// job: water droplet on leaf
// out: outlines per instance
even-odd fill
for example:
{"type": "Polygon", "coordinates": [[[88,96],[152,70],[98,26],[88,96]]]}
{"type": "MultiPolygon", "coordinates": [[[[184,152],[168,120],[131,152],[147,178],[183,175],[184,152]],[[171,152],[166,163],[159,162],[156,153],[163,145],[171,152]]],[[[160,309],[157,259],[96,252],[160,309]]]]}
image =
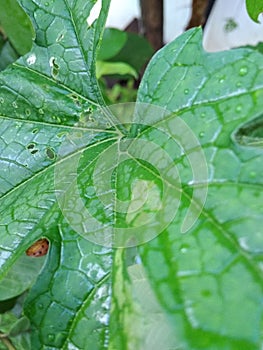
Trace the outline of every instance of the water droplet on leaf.
{"type": "Polygon", "coordinates": [[[49,341],[53,341],[55,339],[55,335],[53,334],[48,334],[48,339],[49,341]]]}
{"type": "Polygon", "coordinates": [[[189,245],[187,244],[182,244],[179,249],[180,249],[180,252],[184,254],[185,253],[188,251],[189,247],[189,245]]]}
{"type": "Polygon", "coordinates": [[[248,72],[248,70],[246,66],[244,66],[240,68],[239,73],[240,76],[245,76],[248,72]]]}
{"type": "Polygon", "coordinates": [[[242,105],[238,105],[235,110],[236,110],[237,113],[240,113],[242,110],[242,105]]]}

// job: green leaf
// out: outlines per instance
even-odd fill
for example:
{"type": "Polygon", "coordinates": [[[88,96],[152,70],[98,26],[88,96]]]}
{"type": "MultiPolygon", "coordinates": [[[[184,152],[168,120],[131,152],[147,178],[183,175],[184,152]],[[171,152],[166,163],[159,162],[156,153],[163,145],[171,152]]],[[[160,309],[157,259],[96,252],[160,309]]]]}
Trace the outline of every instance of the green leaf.
{"type": "MultiPolygon", "coordinates": [[[[73,232],[69,225],[65,224],[60,210],[55,201],[54,176],[54,166],[59,148],[68,133],[81,133],[86,119],[103,101],[98,86],[95,73],[95,54],[106,18],[109,4],[108,0],[103,1],[100,15],[94,23],[89,23],[89,15],[94,5],[93,1],[79,0],[70,4],[66,1],[37,2],[24,0],[20,3],[28,13],[35,27],[36,39],[31,51],[3,72],[0,77],[1,168],[0,172],[1,184],[0,267],[1,290],[4,290],[4,283],[18,273],[19,259],[30,260],[30,264],[24,266],[20,281],[24,286],[14,286],[15,292],[10,289],[10,296],[32,283],[32,270],[36,272],[42,261],[24,257],[25,250],[41,237],[47,237],[50,241],[50,251],[46,265],[30,294],[26,303],[25,311],[32,323],[32,348],[39,349],[45,346],[70,348],[74,342],[75,347],[82,348],[86,341],[86,331],[90,330],[90,342],[98,347],[105,342],[106,336],[110,286],[108,275],[111,268],[111,250],[98,247],[73,232]]],[[[93,127],[88,144],[91,146],[100,140],[111,138],[112,132],[105,132],[93,127]]],[[[97,157],[96,146],[90,153],[97,157]]]]}
{"type": "Polygon", "coordinates": [[[32,45],[32,39],[34,36],[34,31],[31,23],[28,17],[19,5],[16,0],[0,0],[1,11],[0,14],[0,23],[4,30],[7,36],[15,49],[20,55],[24,55],[31,49],[32,45]]]}
{"type": "MultiPolygon", "coordinates": [[[[94,9],[94,1],[80,0],[35,1],[22,0],[21,4],[32,20],[36,33],[36,39],[31,51],[0,74],[0,163],[0,219],[0,279],[2,283],[32,244],[44,236],[51,242],[46,263],[29,293],[24,310],[32,325],[31,349],[136,349],[159,348],[250,350],[262,348],[262,234],[261,225],[263,217],[262,194],[262,152],[260,148],[244,146],[240,140],[240,130],[250,128],[253,118],[261,116],[263,91],[262,61],[260,53],[244,49],[214,54],[205,53],[201,48],[201,30],[189,31],[159,52],[152,60],[143,79],[138,96],[141,106],[125,105],[103,109],[104,103],[98,87],[95,71],[95,60],[109,5],[109,0],[103,0],[99,17],[92,24],[90,14],[94,9]],[[201,168],[199,160],[192,164],[196,153],[206,157],[209,177],[201,168]],[[117,235],[120,228],[133,229],[134,235],[117,235]],[[112,232],[114,241],[130,248],[111,249],[112,232]],[[203,208],[202,196],[208,185],[208,198],[203,208]],[[166,204],[171,210],[162,216],[166,204]],[[137,250],[137,242],[147,242],[137,250]],[[87,221],[87,211],[94,220],[87,221]],[[189,232],[183,235],[189,223],[189,232]],[[179,177],[182,186],[177,188],[179,177]]],[[[24,276],[32,270],[25,267],[24,276]]]]}
{"type": "Polygon", "coordinates": [[[0,53],[0,71],[4,70],[7,66],[17,60],[19,56],[12,46],[11,45],[9,41],[6,41],[3,46],[0,53]]]}
{"type": "Polygon", "coordinates": [[[9,271],[7,275],[2,279],[0,286],[0,300],[10,299],[21,294],[30,287],[31,287],[43,266],[44,262],[43,258],[35,259],[22,255],[16,262],[9,271]]]}
{"type": "Polygon", "coordinates": [[[97,61],[96,67],[97,77],[98,79],[106,75],[128,75],[132,76],[136,79],[138,77],[137,72],[129,65],[125,63],[121,62],[113,62],[115,63],[109,62],[97,61]]]}
{"type": "Polygon", "coordinates": [[[116,56],[112,57],[110,61],[117,62],[124,62],[132,66],[138,73],[142,69],[152,56],[154,52],[153,48],[151,46],[147,40],[143,37],[134,33],[129,33],[128,31],[127,36],[127,40],[124,46],[116,56]]]}
{"type": "Polygon", "coordinates": [[[185,235],[179,234],[184,214],[190,203],[188,187],[194,186],[182,168],[182,180],[186,187],[182,195],[178,216],[162,235],[140,248],[143,263],[160,303],[172,322],[177,345],[185,349],[259,349],[262,345],[262,272],[261,268],[263,247],[262,228],[261,222],[263,218],[262,185],[263,157],[262,150],[252,147],[245,147],[238,142],[239,127],[257,122],[252,119],[262,114],[263,81],[262,56],[250,50],[240,49],[214,54],[205,53],[203,49],[200,30],[190,30],[157,53],[148,66],[138,93],[138,100],[162,106],[176,113],[178,117],[183,119],[199,139],[206,156],[209,172],[207,180],[208,196],[202,212],[194,226],[185,235]]]}
{"type": "Polygon", "coordinates": [[[5,313],[0,315],[0,349],[17,349],[26,350],[31,348],[30,343],[30,322],[26,317],[21,315],[23,298],[18,298],[15,305],[11,311],[5,313]]]}
{"type": "Polygon", "coordinates": [[[101,349],[106,339],[109,308],[109,297],[110,291],[109,268],[111,264],[111,250],[96,246],[70,230],[66,224],[62,222],[60,226],[61,237],[57,236],[51,247],[46,268],[39,277],[39,281],[32,289],[26,302],[25,311],[36,330],[33,334],[32,345],[35,349],[39,349],[44,345],[48,347],[69,349],[74,346],[79,349],[90,348],[101,349]]]}
{"type": "Polygon", "coordinates": [[[263,11],[263,1],[261,0],[246,0],[246,7],[249,15],[254,21],[259,23],[258,18],[258,17],[263,11]]]}
{"type": "Polygon", "coordinates": [[[105,61],[113,57],[117,54],[118,54],[125,44],[127,40],[127,33],[123,31],[119,30],[115,28],[106,28],[103,35],[102,40],[101,46],[98,52],[98,60],[103,61],[105,61]]]}

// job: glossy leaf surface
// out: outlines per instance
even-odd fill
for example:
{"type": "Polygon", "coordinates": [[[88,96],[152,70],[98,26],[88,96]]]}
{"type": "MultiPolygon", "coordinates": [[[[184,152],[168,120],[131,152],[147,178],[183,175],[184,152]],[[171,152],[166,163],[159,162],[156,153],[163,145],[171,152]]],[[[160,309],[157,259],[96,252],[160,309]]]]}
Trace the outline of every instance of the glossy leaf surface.
{"type": "MultiPolygon", "coordinates": [[[[25,305],[25,312],[32,324],[32,349],[39,349],[174,349],[257,349],[262,347],[262,257],[263,245],[261,223],[263,218],[262,191],[262,149],[242,143],[239,130],[261,115],[263,91],[262,56],[256,52],[244,49],[214,54],[205,53],[201,48],[201,30],[190,30],[154,56],[146,72],[139,90],[138,101],[155,105],[176,113],[150,122],[151,128],[136,124],[130,130],[125,123],[117,127],[111,114],[108,119],[88,119],[104,103],[98,88],[95,71],[95,57],[110,1],[103,1],[100,15],[95,22],[90,23],[90,12],[94,10],[94,1],[74,0],[41,1],[22,0],[21,4],[32,20],[37,35],[32,51],[0,74],[0,151],[0,191],[0,248],[1,284],[29,246],[41,237],[47,237],[51,243],[45,266],[31,290],[25,305]],[[76,141],[83,133],[86,137],[84,151],[78,165],[78,188],[93,215],[108,227],[142,223],[145,217],[134,214],[130,206],[126,214],[116,214],[113,206],[103,207],[94,190],[95,165],[101,154],[129,136],[135,135],[144,142],[152,142],[176,164],[181,180],[179,210],[169,226],[156,238],[139,247],[113,249],[92,243],[75,232],[62,213],[55,194],[54,171],[68,159],[74,163],[83,144],[76,149],[66,149],[65,159],[59,157],[61,145],[69,135],[74,135],[76,141]],[[169,127],[172,134],[177,118],[181,118],[199,141],[206,157],[209,175],[205,182],[195,183],[192,179],[192,168],[186,158],[187,152],[168,135],[158,128],[160,123],[169,127]],[[187,233],[181,234],[181,228],[196,185],[202,188],[208,185],[208,197],[200,216],[187,233]]],[[[120,164],[111,178],[110,189],[104,192],[110,195],[116,190],[116,198],[141,204],[140,190],[149,184],[149,194],[145,212],[146,219],[159,210],[162,185],[160,175],[153,166],[156,157],[153,152],[147,160],[138,162],[134,157],[120,164]]],[[[61,172],[55,175],[63,183],[65,175],[61,172]]],[[[183,143],[188,134],[179,136],[183,143]]]]}
{"type": "Polygon", "coordinates": [[[258,19],[259,15],[263,12],[263,4],[262,0],[256,1],[258,0],[246,0],[246,7],[249,15],[255,22],[259,22],[258,19]]]}
{"type": "MultiPolygon", "coordinates": [[[[179,213],[178,217],[168,229],[154,241],[141,248],[143,262],[162,305],[172,319],[175,335],[183,349],[258,349],[262,344],[261,332],[262,328],[262,264],[263,240],[261,223],[263,212],[262,170],[263,162],[262,149],[240,143],[239,130],[242,124],[244,130],[250,125],[259,125],[259,119],[252,121],[256,117],[261,118],[263,89],[262,56],[251,51],[240,49],[214,54],[204,53],[201,43],[201,32],[194,30],[186,33],[162,50],[154,57],[145,74],[139,92],[138,100],[161,105],[177,113],[178,117],[183,118],[195,133],[199,140],[206,155],[209,170],[207,200],[199,219],[187,234],[183,235],[179,233],[183,215],[179,213]]],[[[190,199],[186,196],[182,199],[180,213],[184,213],[190,199]]]]}

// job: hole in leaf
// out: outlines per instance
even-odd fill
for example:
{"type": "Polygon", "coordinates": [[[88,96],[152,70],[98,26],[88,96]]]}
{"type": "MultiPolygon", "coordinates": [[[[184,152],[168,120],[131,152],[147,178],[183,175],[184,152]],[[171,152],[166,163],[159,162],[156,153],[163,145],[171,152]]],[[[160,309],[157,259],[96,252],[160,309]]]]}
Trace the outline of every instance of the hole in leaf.
{"type": "Polygon", "coordinates": [[[60,68],[56,61],[55,57],[51,57],[50,60],[51,73],[53,77],[56,77],[57,76],[59,72],[59,68],[60,68]]]}
{"type": "Polygon", "coordinates": [[[263,117],[261,114],[261,116],[245,124],[240,128],[237,131],[234,135],[234,139],[240,144],[246,146],[248,146],[263,147],[263,117]]]}
{"type": "Polygon", "coordinates": [[[98,0],[95,4],[91,10],[89,15],[86,21],[87,21],[88,26],[91,27],[94,22],[98,19],[102,6],[102,1],[100,0],[98,0]]]}
{"type": "Polygon", "coordinates": [[[47,157],[51,159],[51,160],[55,159],[55,155],[56,155],[54,150],[52,148],[48,147],[46,149],[46,153],[47,157]]]}
{"type": "Polygon", "coordinates": [[[38,151],[38,149],[33,149],[31,152],[31,154],[36,154],[38,151]]]}
{"type": "Polygon", "coordinates": [[[34,143],[31,143],[27,145],[27,149],[30,150],[34,149],[35,145],[34,143]]]}

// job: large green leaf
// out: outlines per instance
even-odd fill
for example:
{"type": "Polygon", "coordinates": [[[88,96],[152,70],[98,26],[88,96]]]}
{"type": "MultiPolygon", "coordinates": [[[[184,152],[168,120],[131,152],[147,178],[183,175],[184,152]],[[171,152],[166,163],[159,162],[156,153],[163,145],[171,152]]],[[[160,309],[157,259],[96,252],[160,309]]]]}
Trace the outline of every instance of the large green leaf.
{"type": "MultiPolygon", "coordinates": [[[[204,53],[201,43],[201,32],[194,30],[186,33],[162,50],[154,57],[145,74],[139,90],[138,100],[160,105],[173,111],[189,125],[199,139],[206,156],[209,170],[207,200],[199,219],[186,235],[179,234],[184,211],[190,203],[186,190],[178,216],[166,231],[155,240],[141,248],[141,256],[149,277],[163,307],[172,320],[174,333],[178,343],[184,349],[259,349],[262,345],[262,264],[263,242],[262,228],[263,210],[263,195],[262,186],[263,156],[261,148],[245,147],[238,143],[239,127],[250,121],[250,126],[257,123],[253,118],[261,116],[263,91],[262,56],[251,51],[242,49],[214,54],[204,53]]],[[[189,180],[182,180],[186,185],[189,180]]]]}
{"type": "MultiPolygon", "coordinates": [[[[43,236],[49,239],[50,247],[46,264],[30,292],[25,305],[25,312],[32,324],[32,349],[192,349],[257,349],[262,347],[262,231],[260,227],[263,217],[262,194],[262,149],[242,144],[246,123],[261,114],[263,89],[262,57],[259,53],[245,49],[209,55],[202,50],[200,30],[189,31],[159,52],[151,61],[139,90],[138,102],[152,104],[139,106],[125,105],[103,111],[98,107],[104,104],[98,88],[95,71],[95,58],[110,1],[103,0],[99,18],[91,24],[89,15],[99,3],[91,0],[68,0],[44,1],[22,0],[21,4],[32,20],[37,35],[32,51],[0,74],[1,149],[0,158],[1,195],[0,200],[0,282],[12,275],[12,269],[32,243],[43,236]],[[114,236],[116,245],[132,247],[111,249],[111,234],[122,228],[134,230],[130,238],[114,236]],[[191,163],[197,152],[201,164],[205,153],[209,172],[208,177],[198,163],[191,163]],[[158,237],[136,249],[136,240],[142,243],[154,237],[158,232],[158,237]],[[94,219],[86,222],[86,206],[94,219]],[[170,205],[170,211],[163,215],[159,209],[170,205]],[[206,205],[202,208],[207,185],[209,190],[206,205]],[[126,211],[117,211],[120,203],[126,205],[126,211]],[[171,213],[176,213],[176,204],[180,207],[174,219],[171,213]],[[75,198],[78,190],[82,201],[75,198]],[[180,175],[181,187],[176,186],[180,175]],[[95,192],[99,184],[102,192],[95,192]],[[124,125],[116,125],[119,119],[124,125]],[[162,233],[157,230],[166,227],[162,233]]],[[[25,266],[25,275],[32,270],[25,266]]]]}
{"type": "MultiPolygon", "coordinates": [[[[2,73],[0,79],[1,141],[1,232],[1,284],[8,280],[12,286],[9,297],[21,291],[21,279],[17,280],[12,272],[13,266],[25,253],[26,248],[42,236],[49,238],[51,247],[47,265],[31,292],[27,301],[25,311],[32,323],[32,348],[39,349],[45,346],[69,348],[71,341],[81,349],[86,338],[87,324],[90,329],[90,340],[98,347],[105,341],[107,325],[107,317],[103,315],[108,306],[109,285],[107,278],[111,265],[111,251],[102,247],[97,247],[82,238],[75,235],[67,224],[63,223],[61,212],[55,201],[54,184],[54,165],[57,151],[66,134],[70,131],[78,132],[83,129],[81,121],[88,117],[90,112],[103,102],[99,91],[95,74],[95,52],[99,42],[110,1],[104,0],[99,18],[91,24],[86,21],[94,5],[94,1],[37,1],[26,1],[20,3],[28,13],[34,24],[36,32],[36,40],[31,52],[22,58],[2,73]]],[[[89,145],[100,139],[107,139],[111,133],[102,133],[98,130],[91,132],[89,145]]],[[[33,267],[24,264],[24,278],[30,279],[27,274],[32,278],[33,267]]],[[[31,265],[39,265],[35,258],[29,258],[31,265]]]]}

